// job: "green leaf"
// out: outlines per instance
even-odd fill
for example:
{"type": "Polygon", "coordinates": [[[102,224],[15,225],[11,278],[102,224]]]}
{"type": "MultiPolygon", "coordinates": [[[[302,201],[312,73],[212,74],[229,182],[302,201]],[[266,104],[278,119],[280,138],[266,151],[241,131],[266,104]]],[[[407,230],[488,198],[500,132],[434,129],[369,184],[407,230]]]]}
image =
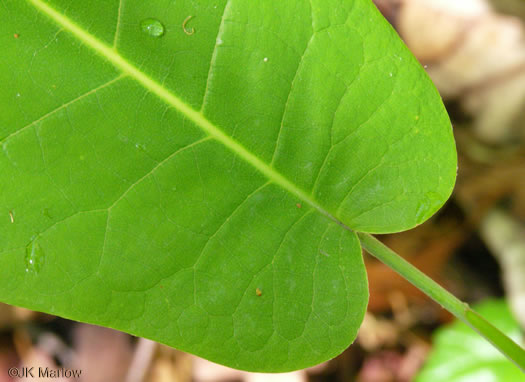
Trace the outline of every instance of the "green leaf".
{"type": "MultiPolygon", "coordinates": [[[[510,382],[523,380],[523,374],[515,365],[478,334],[462,322],[456,322],[451,325],[437,331],[434,340],[434,348],[423,369],[416,378],[416,382],[477,382],[481,381],[510,382]]],[[[484,302],[476,307],[476,311],[491,321],[497,328],[517,342],[523,344],[522,335],[517,322],[511,313],[505,301],[492,300],[484,302]]]]}
{"type": "Polygon", "coordinates": [[[226,365],[255,371],[285,371],[307,367],[336,356],[352,342],[361,323],[368,299],[367,282],[359,242],[353,230],[376,233],[392,232],[412,228],[432,215],[450,195],[456,174],[456,156],[451,128],[439,96],[427,76],[370,1],[301,1],[237,0],[205,2],[161,0],[143,1],[3,0],[0,4],[0,44],[4,52],[0,61],[0,142],[0,171],[3,180],[0,194],[0,301],[114,328],[158,341],[226,365]]]}

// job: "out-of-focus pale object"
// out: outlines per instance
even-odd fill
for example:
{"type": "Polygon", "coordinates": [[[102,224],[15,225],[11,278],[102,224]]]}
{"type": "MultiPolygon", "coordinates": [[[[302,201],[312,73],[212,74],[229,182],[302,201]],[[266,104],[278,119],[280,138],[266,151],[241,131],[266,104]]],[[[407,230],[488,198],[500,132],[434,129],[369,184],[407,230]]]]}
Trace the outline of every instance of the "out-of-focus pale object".
{"type": "Polygon", "coordinates": [[[220,365],[211,362],[197,357],[193,357],[193,366],[194,370],[193,377],[196,382],[221,382],[234,380],[238,380],[244,382],[308,382],[307,374],[305,370],[288,373],[267,374],[261,373],[252,373],[236,370],[220,365]]]}
{"type": "Polygon", "coordinates": [[[427,68],[428,72],[444,98],[459,100],[465,111],[473,116],[476,135],[482,140],[495,144],[504,143],[525,135],[525,48],[525,27],[519,19],[495,13],[485,0],[391,0],[400,2],[399,11],[395,25],[404,40],[416,56],[427,68]]]}
{"type": "Polygon", "coordinates": [[[525,328],[525,226],[520,222],[504,211],[499,209],[494,209],[487,214],[482,222],[480,229],[481,236],[501,266],[502,276],[511,307],[522,328],[525,328]]]}
{"type": "Polygon", "coordinates": [[[460,0],[462,1],[454,0],[417,0],[415,1],[427,7],[431,7],[436,10],[441,10],[447,12],[452,12],[456,15],[461,16],[477,16],[489,12],[490,8],[487,3],[483,0],[460,0]]]}
{"type": "Polygon", "coordinates": [[[203,359],[198,357],[192,357],[193,361],[193,377],[196,382],[219,382],[233,380],[239,380],[241,372],[237,370],[226,367],[203,359]]]}
{"type": "Polygon", "coordinates": [[[244,381],[247,382],[307,382],[306,372],[302,371],[296,371],[296,372],[277,374],[266,374],[250,373],[245,376],[244,381]]]}

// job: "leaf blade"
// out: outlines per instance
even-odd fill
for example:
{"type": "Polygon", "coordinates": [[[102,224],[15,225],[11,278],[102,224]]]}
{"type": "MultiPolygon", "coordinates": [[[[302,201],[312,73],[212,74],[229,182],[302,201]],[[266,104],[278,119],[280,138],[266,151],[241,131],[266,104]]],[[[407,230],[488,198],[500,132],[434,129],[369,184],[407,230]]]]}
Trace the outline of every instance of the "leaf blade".
{"type": "MultiPolygon", "coordinates": [[[[296,159],[308,157],[295,149],[294,140],[314,149],[315,125],[301,131],[314,136],[290,136],[290,112],[300,124],[301,106],[293,87],[307,93],[326,92],[329,107],[340,108],[331,97],[330,88],[306,73],[319,73],[322,80],[341,72],[347,83],[363,69],[350,64],[350,73],[344,70],[344,36],[335,20],[353,20],[362,15],[384,24],[369,3],[348,2],[344,13],[331,15],[327,5],[298,3],[296,10],[285,4],[224,2],[216,9],[204,4],[195,20],[196,36],[186,36],[175,20],[193,12],[185,1],[176,4],[188,10],[170,9],[161,0],[150,5],[114,2],[104,3],[117,22],[112,30],[107,21],[93,27],[104,30],[102,39],[86,28],[90,15],[71,2],[31,0],[27,3],[6,2],[16,14],[36,16],[27,6],[30,2],[58,23],[54,30],[40,16],[37,26],[45,31],[23,50],[24,57],[34,56],[28,69],[32,73],[47,67],[52,79],[39,74],[38,81],[19,80],[29,94],[40,86],[49,99],[55,81],[61,80],[58,67],[75,74],[56,53],[82,52],[85,63],[79,62],[92,86],[62,85],[68,99],[54,104],[56,111],[44,120],[29,117],[33,127],[3,141],[2,171],[13,181],[2,193],[3,205],[16,207],[17,226],[7,225],[5,269],[17,270],[1,288],[3,301],[116,328],[164,342],[230,366],[259,371],[284,371],[313,365],[338,354],[354,339],[367,303],[366,278],[356,235],[340,227],[349,220],[353,227],[379,231],[399,230],[418,223],[449,195],[451,184],[448,159],[445,185],[440,188],[435,205],[421,208],[415,202],[432,184],[413,194],[410,217],[384,219],[382,210],[365,197],[362,210],[347,211],[328,188],[353,168],[339,168],[340,154],[329,160],[314,152],[313,157],[337,175],[328,175],[316,193],[301,180],[304,174],[314,179],[307,169],[285,160],[282,153],[293,152],[296,159]],[[248,64],[237,80],[247,88],[248,104],[277,114],[266,120],[250,119],[238,137],[233,115],[242,116],[243,103],[236,100],[231,79],[218,69],[234,61],[234,53],[248,64]],[[47,258],[38,276],[25,274],[20,258],[23,245],[35,234],[47,258]],[[156,12],[177,14],[162,40],[140,35],[140,18],[156,12]],[[273,55],[257,57],[254,62],[242,52],[227,52],[228,41],[239,41],[246,30],[251,30],[250,43],[264,41],[268,50],[280,42],[273,55]],[[299,215],[312,219],[286,239],[286,252],[271,246],[291,229],[289,220],[299,215]],[[277,74],[265,70],[290,49],[288,66],[279,64],[291,84],[283,87],[277,74]],[[293,16],[310,12],[308,23],[279,36],[279,31],[293,16]],[[338,229],[345,246],[325,248],[320,244],[324,234],[338,229]],[[325,43],[333,63],[328,77],[323,74],[326,64],[314,67],[325,43]],[[183,57],[202,57],[194,70],[168,54],[175,46],[183,57]],[[352,214],[367,213],[366,208],[376,211],[363,221],[351,221],[352,214]],[[44,190],[37,199],[32,191],[19,195],[17,188],[23,184],[29,189],[44,190]],[[228,222],[238,210],[245,217],[232,228],[228,222]],[[240,21],[248,16],[263,26],[250,26],[240,21]],[[272,269],[261,274],[261,285],[255,284],[260,267],[272,269]],[[86,252],[77,248],[86,238],[91,243],[86,252]],[[143,65],[126,57],[148,57],[143,65]],[[229,119],[221,123],[221,104],[229,119]],[[272,89],[278,89],[281,96],[272,101],[272,89]],[[268,259],[271,254],[282,260],[276,264],[268,259]],[[313,28],[324,36],[315,41],[313,28]],[[302,41],[304,54],[295,52],[302,41]],[[274,7],[280,11],[265,19],[274,7]],[[87,19],[77,22],[70,14],[87,19]],[[187,68],[181,74],[171,68],[187,68]],[[272,304],[267,304],[271,289],[272,304]],[[274,185],[263,186],[269,179],[274,185]]],[[[331,113],[315,107],[310,116],[329,121],[331,113]]],[[[404,169],[401,184],[409,178],[428,180],[426,172],[422,176],[404,169]]],[[[441,115],[438,129],[449,142],[451,134],[441,115]]],[[[344,181],[338,192],[351,190],[344,181]]],[[[393,207],[410,205],[405,198],[393,207]]],[[[24,105],[38,104],[30,96],[24,105]]],[[[433,104],[440,103],[435,94],[430,96],[433,104]]],[[[303,108],[313,103],[305,96],[303,108]]],[[[50,113],[33,109],[32,115],[50,113]]],[[[25,23],[26,35],[34,27],[25,23]]],[[[393,190],[407,191],[397,183],[393,190]]],[[[364,156],[371,154],[363,149],[357,153],[364,156]]],[[[353,175],[356,188],[362,183],[353,175]]],[[[450,158],[454,149],[444,149],[450,158]]],[[[350,148],[346,141],[338,147],[350,148]]]]}

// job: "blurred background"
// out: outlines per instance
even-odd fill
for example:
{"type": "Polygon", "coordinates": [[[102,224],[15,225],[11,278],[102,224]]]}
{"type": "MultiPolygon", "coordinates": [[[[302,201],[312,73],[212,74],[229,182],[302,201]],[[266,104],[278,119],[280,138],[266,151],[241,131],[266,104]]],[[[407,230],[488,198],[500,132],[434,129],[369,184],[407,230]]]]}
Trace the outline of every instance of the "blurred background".
{"type": "MultiPolygon", "coordinates": [[[[490,299],[497,302],[487,311],[493,321],[503,320],[502,325],[520,339],[525,323],[525,0],[375,0],[376,5],[397,31],[430,75],[443,97],[452,120],[459,153],[459,169],[457,185],[452,197],[442,210],[427,223],[408,232],[380,237],[384,242],[461,299],[472,304],[490,299]]],[[[11,366],[60,367],[82,370],[81,381],[99,382],[280,381],[356,381],[379,382],[404,381],[453,381],[459,372],[468,377],[468,369],[442,370],[446,363],[440,362],[442,379],[431,378],[434,361],[447,345],[447,332],[442,327],[453,320],[450,315],[389,269],[366,256],[370,288],[370,306],[356,343],[336,359],[311,369],[288,374],[272,375],[245,373],[222,367],[153,342],[108,329],[83,324],[0,304],[0,382],[14,381],[6,372],[11,366]]],[[[518,381],[503,359],[489,350],[471,365],[473,378],[461,381],[518,381]],[[478,368],[482,370],[493,379],[481,379],[478,368]]],[[[448,345],[466,340],[456,333],[448,345]]],[[[54,378],[59,382],[68,378],[54,378]]]]}

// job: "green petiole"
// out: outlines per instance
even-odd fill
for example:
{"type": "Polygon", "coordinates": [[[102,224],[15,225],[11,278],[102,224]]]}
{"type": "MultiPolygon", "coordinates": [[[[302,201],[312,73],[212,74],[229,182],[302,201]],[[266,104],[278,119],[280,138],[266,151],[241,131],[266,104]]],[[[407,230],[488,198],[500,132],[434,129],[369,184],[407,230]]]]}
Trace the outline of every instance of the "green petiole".
{"type": "Polygon", "coordinates": [[[461,301],[445,289],[412,265],[373,236],[365,233],[357,233],[363,248],[372,255],[391,268],[442,306],[485,338],[503,354],[525,373],[525,350],[491,324],[480,315],[473,310],[465,303],[461,301]]]}

